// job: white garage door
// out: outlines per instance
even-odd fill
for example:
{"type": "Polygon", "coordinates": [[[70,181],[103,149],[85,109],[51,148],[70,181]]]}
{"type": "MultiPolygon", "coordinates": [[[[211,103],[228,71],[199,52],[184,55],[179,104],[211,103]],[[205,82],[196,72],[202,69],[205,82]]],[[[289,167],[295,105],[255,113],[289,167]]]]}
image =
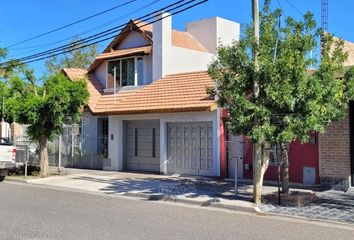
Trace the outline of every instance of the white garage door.
{"type": "Polygon", "coordinates": [[[141,120],[136,121],[124,121],[124,130],[125,134],[124,141],[124,169],[129,170],[139,171],[158,172],[160,171],[160,129],[159,120],[141,120]]]}
{"type": "Polygon", "coordinates": [[[195,175],[210,176],[214,175],[213,166],[213,136],[212,122],[200,122],[196,123],[168,123],[168,173],[189,174],[195,175]]]}

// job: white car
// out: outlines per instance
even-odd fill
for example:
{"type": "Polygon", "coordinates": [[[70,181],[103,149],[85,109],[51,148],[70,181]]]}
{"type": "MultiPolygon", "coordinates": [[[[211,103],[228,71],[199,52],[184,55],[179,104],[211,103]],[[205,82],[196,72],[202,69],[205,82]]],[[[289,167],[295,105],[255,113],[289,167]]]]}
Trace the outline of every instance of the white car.
{"type": "Polygon", "coordinates": [[[0,138],[0,182],[4,180],[6,175],[8,174],[8,170],[11,169],[15,168],[16,152],[16,147],[11,144],[10,142],[3,138],[0,138]]]}

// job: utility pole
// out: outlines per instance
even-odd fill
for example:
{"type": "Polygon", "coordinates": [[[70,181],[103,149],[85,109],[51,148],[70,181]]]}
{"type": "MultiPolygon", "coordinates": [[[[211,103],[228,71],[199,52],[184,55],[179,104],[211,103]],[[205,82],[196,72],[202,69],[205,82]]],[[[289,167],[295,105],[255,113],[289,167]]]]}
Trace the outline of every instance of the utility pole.
{"type": "MultiPolygon", "coordinates": [[[[253,19],[254,35],[257,45],[259,42],[259,4],[258,0],[251,0],[252,2],[252,13],[253,19]]],[[[255,75],[253,86],[253,92],[255,95],[255,97],[257,97],[259,93],[259,89],[258,82],[255,75]]],[[[256,70],[258,70],[259,66],[258,65],[258,51],[254,51],[253,53],[256,70]]]]}
{"type": "MultiPolygon", "coordinates": [[[[262,149],[262,145],[259,143],[255,143],[253,146],[253,195],[255,204],[261,204],[261,199],[263,180],[263,173],[262,175],[263,169],[262,162],[263,158],[262,149]]],[[[253,20],[254,36],[257,46],[259,43],[259,4],[258,0],[252,0],[252,12],[253,20]]],[[[259,71],[258,52],[258,46],[253,51],[253,58],[255,66],[255,71],[253,79],[253,97],[255,102],[259,95],[258,69],[259,71]]],[[[257,118],[254,118],[255,124],[257,124],[258,120],[257,118]]]]}

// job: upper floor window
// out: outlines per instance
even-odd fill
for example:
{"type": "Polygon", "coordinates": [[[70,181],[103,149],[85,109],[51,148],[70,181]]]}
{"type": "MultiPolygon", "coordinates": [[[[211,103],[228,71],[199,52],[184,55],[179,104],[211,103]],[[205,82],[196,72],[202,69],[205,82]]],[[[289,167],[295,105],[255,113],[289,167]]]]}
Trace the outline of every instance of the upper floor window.
{"type": "Polygon", "coordinates": [[[129,58],[125,58],[107,61],[107,73],[106,88],[114,88],[114,80],[116,83],[116,87],[133,86],[144,85],[144,66],[143,57],[131,57],[129,58]]]}

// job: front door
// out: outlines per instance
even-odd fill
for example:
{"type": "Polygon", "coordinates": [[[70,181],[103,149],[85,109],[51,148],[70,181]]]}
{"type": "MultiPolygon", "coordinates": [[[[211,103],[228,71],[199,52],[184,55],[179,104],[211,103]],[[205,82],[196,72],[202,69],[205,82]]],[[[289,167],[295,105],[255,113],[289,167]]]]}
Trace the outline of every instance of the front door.
{"type": "Polygon", "coordinates": [[[160,125],[159,120],[137,120],[135,121],[124,121],[124,169],[129,170],[147,172],[160,172],[160,125]]]}

